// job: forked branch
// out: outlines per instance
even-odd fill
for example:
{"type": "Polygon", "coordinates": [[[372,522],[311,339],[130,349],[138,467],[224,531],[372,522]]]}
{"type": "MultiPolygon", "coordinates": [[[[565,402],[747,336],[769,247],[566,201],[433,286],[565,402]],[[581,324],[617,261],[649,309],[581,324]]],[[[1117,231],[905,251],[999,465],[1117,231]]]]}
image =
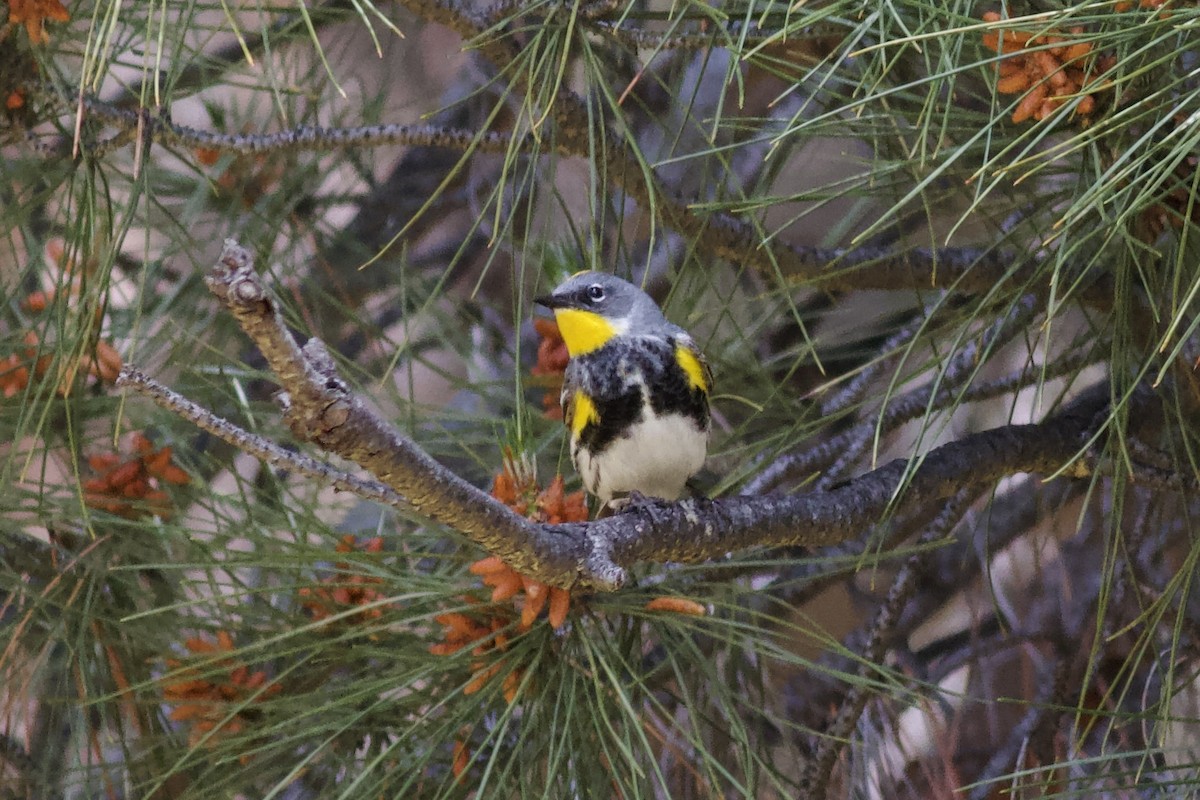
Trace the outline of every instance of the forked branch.
{"type": "MultiPolygon", "coordinates": [[[[639,562],[699,562],[748,548],[790,545],[824,546],[861,536],[889,512],[909,511],[953,496],[961,490],[987,486],[1010,474],[1031,472],[1083,477],[1092,473],[1087,442],[1106,416],[1107,389],[1090,392],[1039,424],[1005,426],[971,435],[928,452],[915,464],[899,459],[829,490],[798,494],[640,502],[622,514],[594,522],[551,525],[528,521],[443,466],[383,418],[339,376],[325,345],[313,338],[301,347],[287,328],[277,304],[253,267],[249,252],[230,239],[207,283],[260,349],[283,389],[284,416],[297,437],[360,466],[374,477],[360,483],[371,488],[376,498],[394,499],[384,486],[420,515],[459,532],[524,574],[558,587],[614,590],[626,580],[626,569],[639,562]]],[[[154,397],[149,382],[129,367],[123,375],[123,384],[154,397]]],[[[242,432],[224,438],[264,458],[265,447],[246,447],[242,432]]]]}

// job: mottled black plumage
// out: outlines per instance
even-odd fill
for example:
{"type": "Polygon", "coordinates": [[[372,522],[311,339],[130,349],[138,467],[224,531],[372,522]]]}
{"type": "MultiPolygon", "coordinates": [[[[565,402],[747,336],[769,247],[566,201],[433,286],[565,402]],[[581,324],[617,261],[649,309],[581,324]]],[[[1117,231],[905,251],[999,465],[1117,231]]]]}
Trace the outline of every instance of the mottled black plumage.
{"type": "MultiPolygon", "coordinates": [[[[600,422],[586,424],[580,434],[580,444],[594,453],[601,453],[618,437],[628,432],[633,424],[643,419],[645,400],[641,387],[643,383],[654,388],[649,392],[652,410],[658,415],[678,414],[691,420],[698,431],[707,431],[709,424],[709,405],[704,391],[690,384],[688,376],[676,359],[677,337],[626,337],[615,338],[602,348],[571,360],[566,369],[565,386],[583,391],[596,407],[600,422]]],[[[564,394],[564,405],[571,399],[564,394]]]]}

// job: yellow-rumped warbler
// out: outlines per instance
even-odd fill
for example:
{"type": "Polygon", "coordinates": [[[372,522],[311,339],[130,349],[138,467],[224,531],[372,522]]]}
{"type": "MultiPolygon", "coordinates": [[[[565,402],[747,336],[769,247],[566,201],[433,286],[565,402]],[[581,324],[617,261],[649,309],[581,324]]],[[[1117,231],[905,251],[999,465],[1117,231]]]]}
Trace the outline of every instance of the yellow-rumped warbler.
{"type": "Polygon", "coordinates": [[[553,310],[569,355],[560,399],[570,436],[572,458],[587,490],[605,503],[632,492],[673,501],[682,494],[686,481],[704,465],[710,426],[709,395],[712,385],[711,374],[700,350],[687,332],[668,321],[654,301],[638,287],[620,278],[597,272],[582,272],[571,277],[549,294],[534,301],[553,310]]]}

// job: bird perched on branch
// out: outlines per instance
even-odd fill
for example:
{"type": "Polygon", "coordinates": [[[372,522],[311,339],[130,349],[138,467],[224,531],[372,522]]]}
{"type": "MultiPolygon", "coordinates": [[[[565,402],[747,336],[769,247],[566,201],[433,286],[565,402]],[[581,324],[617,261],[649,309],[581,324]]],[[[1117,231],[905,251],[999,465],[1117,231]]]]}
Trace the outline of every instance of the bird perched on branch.
{"type": "Polygon", "coordinates": [[[553,310],[569,355],[560,401],[570,436],[572,458],[587,490],[605,503],[634,494],[673,500],[682,495],[685,484],[704,464],[710,427],[709,395],[712,387],[711,373],[698,346],[687,332],[667,320],[655,302],[638,287],[617,277],[597,272],[581,272],[564,281],[550,295],[536,298],[535,303],[553,310]]]}

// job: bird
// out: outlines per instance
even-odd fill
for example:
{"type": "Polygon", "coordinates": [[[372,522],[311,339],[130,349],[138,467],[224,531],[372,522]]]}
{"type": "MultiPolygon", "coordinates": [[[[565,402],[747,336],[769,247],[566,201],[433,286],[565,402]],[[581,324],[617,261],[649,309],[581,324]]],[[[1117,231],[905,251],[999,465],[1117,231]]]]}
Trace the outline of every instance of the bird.
{"type": "Polygon", "coordinates": [[[655,301],[638,286],[610,274],[587,270],[567,278],[548,295],[535,298],[535,303],[552,310],[569,355],[560,401],[569,435],[571,456],[585,488],[607,508],[615,510],[639,497],[677,500],[684,493],[685,483],[704,465],[711,426],[710,403],[713,376],[698,345],[684,329],[668,321],[655,301]]]}

